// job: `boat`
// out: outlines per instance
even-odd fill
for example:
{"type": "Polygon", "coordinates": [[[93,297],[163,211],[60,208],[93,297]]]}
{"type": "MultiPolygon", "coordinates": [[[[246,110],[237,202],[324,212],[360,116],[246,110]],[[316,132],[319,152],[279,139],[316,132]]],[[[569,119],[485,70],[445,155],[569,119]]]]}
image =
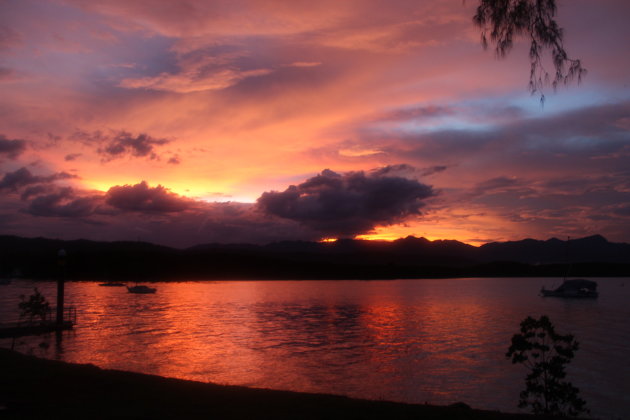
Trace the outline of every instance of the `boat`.
{"type": "Polygon", "coordinates": [[[7,285],[11,284],[12,280],[11,278],[0,278],[0,285],[7,285]]]}
{"type": "Polygon", "coordinates": [[[148,294],[155,293],[157,289],[156,288],[152,288],[145,285],[136,285],[131,287],[127,286],[127,289],[129,293],[142,294],[148,294]]]}
{"type": "Polygon", "coordinates": [[[565,279],[560,286],[553,290],[547,290],[544,286],[541,288],[540,295],[544,297],[578,298],[598,298],[597,285],[595,281],[583,279],[565,279]]]}
{"type": "Polygon", "coordinates": [[[121,287],[126,285],[124,283],[114,282],[108,282],[106,283],[100,283],[99,286],[110,287],[121,287]]]}
{"type": "MultiPolygon", "coordinates": [[[[563,283],[555,289],[549,290],[543,286],[540,291],[540,295],[544,297],[576,298],[597,298],[599,294],[597,290],[597,284],[595,281],[579,278],[573,279],[569,279],[569,275],[572,265],[569,261],[567,271],[563,278],[563,283]]],[[[567,237],[566,245],[567,261],[568,261],[570,237],[567,237]]]]}

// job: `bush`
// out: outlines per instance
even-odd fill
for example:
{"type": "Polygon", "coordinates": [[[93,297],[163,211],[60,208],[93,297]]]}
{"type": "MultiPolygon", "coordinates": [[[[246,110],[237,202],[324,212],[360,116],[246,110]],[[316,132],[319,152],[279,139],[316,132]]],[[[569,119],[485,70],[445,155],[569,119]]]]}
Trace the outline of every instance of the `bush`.
{"type": "Polygon", "coordinates": [[[519,408],[530,406],[534,414],[546,414],[564,416],[577,416],[582,413],[590,413],[585,407],[585,401],[579,397],[579,389],[564,379],[566,375],[565,366],[573,359],[575,352],[579,349],[579,344],[572,335],[561,335],[556,332],[553,325],[547,316],[542,316],[537,320],[529,316],[520,323],[520,332],[512,337],[512,343],[506,355],[514,364],[519,363],[527,367],[531,372],[525,377],[526,389],[520,393],[519,408]]]}
{"type": "Polygon", "coordinates": [[[37,288],[34,288],[34,294],[30,296],[27,301],[24,295],[20,296],[21,301],[18,305],[20,310],[20,318],[28,318],[31,323],[34,318],[40,318],[41,321],[44,321],[50,310],[50,306],[43,295],[39,292],[37,288]]]}

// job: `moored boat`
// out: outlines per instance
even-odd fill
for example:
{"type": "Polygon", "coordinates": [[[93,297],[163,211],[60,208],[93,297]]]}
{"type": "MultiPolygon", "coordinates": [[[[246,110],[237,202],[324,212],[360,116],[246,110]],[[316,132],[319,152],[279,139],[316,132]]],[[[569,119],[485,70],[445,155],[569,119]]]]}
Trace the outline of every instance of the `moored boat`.
{"type": "Polygon", "coordinates": [[[141,294],[148,294],[155,293],[157,289],[156,288],[152,288],[145,285],[136,285],[131,287],[127,286],[127,288],[128,292],[132,293],[141,294]]]}
{"type": "Polygon", "coordinates": [[[583,279],[571,279],[569,280],[564,280],[562,284],[557,288],[552,290],[548,290],[543,286],[540,292],[541,296],[546,297],[578,298],[598,298],[597,284],[595,281],[583,279]]]}

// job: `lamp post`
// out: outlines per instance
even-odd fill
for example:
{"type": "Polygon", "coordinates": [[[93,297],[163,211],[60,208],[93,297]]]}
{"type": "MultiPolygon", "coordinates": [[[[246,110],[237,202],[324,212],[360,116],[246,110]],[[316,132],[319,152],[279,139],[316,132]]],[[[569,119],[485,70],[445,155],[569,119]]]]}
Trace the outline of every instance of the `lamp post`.
{"type": "Polygon", "coordinates": [[[65,272],[66,258],[67,254],[65,249],[60,249],[57,254],[58,260],[58,264],[60,269],[60,273],[57,280],[57,301],[56,322],[57,326],[61,328],[63,324],[64,300],[64,290],[65,272]]]}

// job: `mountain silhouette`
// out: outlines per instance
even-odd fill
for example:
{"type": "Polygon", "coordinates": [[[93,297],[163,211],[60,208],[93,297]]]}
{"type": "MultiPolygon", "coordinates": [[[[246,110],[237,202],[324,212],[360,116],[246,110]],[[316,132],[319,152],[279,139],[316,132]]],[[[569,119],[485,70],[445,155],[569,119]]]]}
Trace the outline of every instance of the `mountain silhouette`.
{"type": "Polygon", "coordinates": [[[481,246],[479,257],[480,261],[494,261],[498,260],[509,261],[516,261],[524,263],[535,264],[589,262],[598,262],[625,263],[630,262],[630,244],[609,242],[600,234],[583,238],[564,241],[554,238],[544,241],[529,239],[517,241],[498,243],[489,243],[481,246]]]}
{"type": "Polygon", "coordinates": [[[53,239],[0,236],[0,275],[7,276],[19,271],[26,278],[55,278],[62,274],[56,258],[58,250],[64,248],[68,255],[64,274],[70,280],[148,279],[153,280],[184,279],[338,279],[355,278],[362,279],[479,276],[562,276],[570,263],[573,275],[591,276],[630,275],[630,243],[611,243],[599,235],[565,241],[555,238],[543,241],[531,239],[516,241],[490,243],[477,247],[453,240],[431,240],[410,236],[390,242],[346,239],[331,242],[283,241],[264,245],[242,244],[204,244],[184,249],[178,249],[141,242],[101,242],[85,240],[66,241],[53,239]]]}

